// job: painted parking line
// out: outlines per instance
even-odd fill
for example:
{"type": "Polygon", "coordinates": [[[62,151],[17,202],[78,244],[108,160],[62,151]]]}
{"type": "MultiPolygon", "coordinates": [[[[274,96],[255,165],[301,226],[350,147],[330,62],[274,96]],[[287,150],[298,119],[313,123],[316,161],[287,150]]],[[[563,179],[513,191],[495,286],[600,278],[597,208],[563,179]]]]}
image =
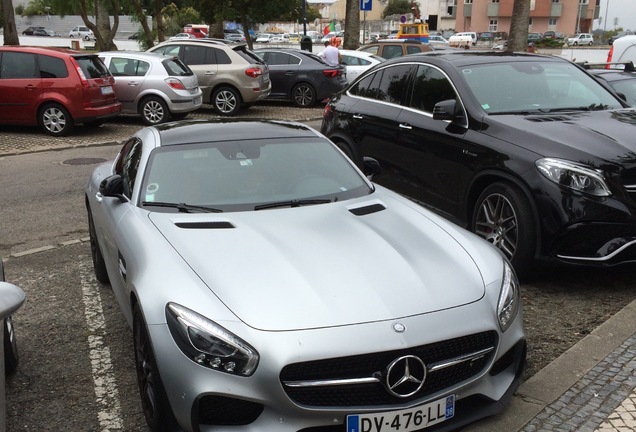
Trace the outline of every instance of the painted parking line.
{"type": "Polygon", "coordinates": [[[88,329],[88,341],[94,387],[98,409],[98,419],[101,432],[124,430],[122,411],[109,348],[104,342],[106,331],[101,295],[90,264],[90,257],[87,261],[84,256],[79,256],[79,267],[80,281],[82,289],[85,318],[88,329]]]}

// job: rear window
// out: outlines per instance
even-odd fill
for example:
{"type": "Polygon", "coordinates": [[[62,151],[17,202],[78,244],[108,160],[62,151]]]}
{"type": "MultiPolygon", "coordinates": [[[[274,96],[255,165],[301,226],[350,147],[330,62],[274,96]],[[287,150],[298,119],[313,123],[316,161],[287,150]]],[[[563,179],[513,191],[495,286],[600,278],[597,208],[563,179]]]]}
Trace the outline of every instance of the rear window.
{"type": "Polygon", "coordinates": [[[110,73],[106,67],[100,59],[96,56],[92,55],[93,56],[73,56],[75,60],[78,64],[83,72],[86,78],[91,79],[99,78],[110,75],[110,73]]]}
{"type": "Polygon", "coordinates": [[[258,55],[242,46],[238,47],[236,47],[232,49],[249,63],[252,64],[264,64],[264,62],[258,55]]]}
{"type": "Polygon", "coordinates": [[[189,76],[194,75],[190,68],[182,62],[176,58],[171,59],[167,59],[163,61],[163,65],[170,76],[189,76]]]}

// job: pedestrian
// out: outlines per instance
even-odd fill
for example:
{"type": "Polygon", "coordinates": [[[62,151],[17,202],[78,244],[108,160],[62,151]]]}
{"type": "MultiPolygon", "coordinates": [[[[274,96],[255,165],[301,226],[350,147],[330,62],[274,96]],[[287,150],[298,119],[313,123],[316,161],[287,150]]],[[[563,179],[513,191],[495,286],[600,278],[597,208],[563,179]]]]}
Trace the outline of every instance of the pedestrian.
{"type": "Polygon", "coordinates": [[[334,38],[333,37],[331,41],[325,41],[324,44],[325,48],[321,54],[321,56],[328,65],[332,66],[338,66],[341,60],[341,55],[335,41],[335,44],[333,40],[337,38],[334,38]]]}

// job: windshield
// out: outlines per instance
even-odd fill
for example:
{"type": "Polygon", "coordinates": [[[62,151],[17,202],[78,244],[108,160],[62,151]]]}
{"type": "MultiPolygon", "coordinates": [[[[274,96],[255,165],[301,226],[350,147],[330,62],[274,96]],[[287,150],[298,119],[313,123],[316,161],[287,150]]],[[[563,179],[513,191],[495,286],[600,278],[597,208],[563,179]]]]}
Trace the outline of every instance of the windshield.
{"type": "Polygon", "coordinates": [[[313,205],[359,197],[373,192],[370,184],[330,142],[321,138],[297,139],[286,138],[205,143],[166,146],[154,150],[150,156],[142,188],[141,203],[147,210],[169,212],[184,211],[184,207],[201,207],[223,212],[257,210],[265,204],[280,203],[270,208],[284,207],[280,202],[288,202],[288,208],[303,205],[313,205]]]}
{"type": "Polygon", "coordinates": [[[550,112],[572,110],[589,110],[623,108],[620,102],[599,83],[575,65],[563,62],[517,61],[517,62],[476,65],[463,67],[461,73],[482,108],[490,114],[538,112],[550,112]]]}

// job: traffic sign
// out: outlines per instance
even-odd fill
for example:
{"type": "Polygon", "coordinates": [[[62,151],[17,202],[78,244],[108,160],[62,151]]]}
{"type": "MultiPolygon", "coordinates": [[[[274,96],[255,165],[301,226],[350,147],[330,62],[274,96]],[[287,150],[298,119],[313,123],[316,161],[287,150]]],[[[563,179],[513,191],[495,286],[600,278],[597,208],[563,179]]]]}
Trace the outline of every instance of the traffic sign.
{"type": "Polygon", "coordinates": [[[360,0],[360,10],[363,11],[371,11],[372,9],[372,0],[360,0]]]}

